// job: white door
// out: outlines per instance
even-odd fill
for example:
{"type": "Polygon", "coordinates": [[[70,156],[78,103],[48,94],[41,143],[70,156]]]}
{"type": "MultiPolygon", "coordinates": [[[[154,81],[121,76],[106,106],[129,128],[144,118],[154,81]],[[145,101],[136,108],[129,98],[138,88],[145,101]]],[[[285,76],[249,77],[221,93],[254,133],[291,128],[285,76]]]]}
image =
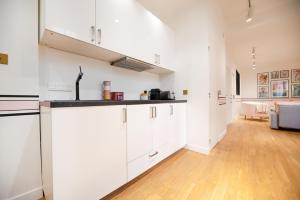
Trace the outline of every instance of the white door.
{"type": "Polygon", "coordinates": [[[130,162],[142,156],[150,153],[152,149],[153,143],[153,135],[151,131],[150,126],[152,118],[151,106],[149,105],[128,105],[127,108],[127,156],[128,162],[130,162]]]}
{"type": "Polygon", "coordinates": [[[71,37],[85,42],[91,43],[95,43],[94,33],[95,25],[95,0],[44,0],[45,6],[44,4],[45,14],[45,28],[71,37]]]}
{"type": "Polygon", "coordinates": [[[126,106],[101,106],[99,107],[63,108],[53,109],[52,115],[53,133],[52,141],[53,153],[53,182],[54,200],[64,199],[68,200],[97,199],[101,198],[113,191],[122,185],[126,183],[127,179],[126,144],[126,123],[125,112],[126,106]]]}
{"type": "Polygon", "coordinates": [[[228,98],[227,103],[227,124],[231,123],[231,122],[233,118],[232,110],[233,108],[233,97],[232,90],[233,86],[232,84],[234,79],[234,75],[233,75],[231,67],[226,67],[226,93],[228,98]]]}

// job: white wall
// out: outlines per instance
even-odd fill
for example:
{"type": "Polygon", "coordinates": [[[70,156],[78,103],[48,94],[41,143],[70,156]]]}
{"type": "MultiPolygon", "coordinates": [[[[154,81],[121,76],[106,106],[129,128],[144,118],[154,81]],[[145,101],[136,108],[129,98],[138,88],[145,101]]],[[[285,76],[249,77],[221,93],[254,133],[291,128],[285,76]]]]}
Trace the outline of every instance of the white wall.
{"type": "Polygon", "coordinates": [[[40,100],[63,99],[75,99],[75,83],[79,70],[78,66],[81,65],[84,74],[82,79],[80,82],[80,99],[102,99],[102,82],[106,80],[112,81],[112,91],[123,91],[125,95],[125,99],[139,99],[139,95],[145,90],[148,90],[152,88],[159,88],[160,84],[159,75],[143,72],[141,73],[124,69],[111,66],[109,63],[104,62],[86,57],[76,55],[42,46],[40,46],[39,51],[40,91],[40,100]]]}
{"type": "Polygon", "coordinates": [[[176,74],[161,76],[161,82],[162,88],[173,88],[179,98],[187,98],[187,128],[188,126],[187,145],[188,148],[199,152],[208,153],[209,151],[216,142],[212,141],[212,146],[209,143],[211,137],[218,138],[226,128],[226,117],[227,111],[226,106],[219,106],[216,98],[219,88],[225,96],[226,88],[225,78],[226,74],[225,55],[225,44],[223,36],[223,28],[222,15],[218,14],[220,9],[215,2],[203,0],[192,2],[182,15],[177,16],[172,25],[175,29],[176,35],[176,51],[175,60],[176,74]],[[183,89],[189,89],[189,95],[186,97],[181,94],[183,89]],[[211,46],[211,52],[208,51],[208,46],[211,46]],[[209,100],[210,91],[213,97],[209,100]]]}
{"type": "MultiPolygon", "coordinates": [[[[256,70],[254,70],[250,67],[246,68],[247,67],[240,68],[239,70],[241,77],[241,97],[244,98],[257,98],[257,73],[266,72],[278,71],[283,70],[297,69],[300,68],[300,63],[299,61],[299,65],[287,66],[268,66],[264,67],[262,66],[258,66],[256,70]]],[[[291,83],[290,85],[289,83],[290,90],[291,90],[291,83]]],[[[269,76],[269,81],[271,80],[270,77],[270,73],[269,76]]],[[[289,76],[291,77],[291,70],[289,76]]],[[[291,93],[291,91],[289,93],[290,95],[291,93]]]]}

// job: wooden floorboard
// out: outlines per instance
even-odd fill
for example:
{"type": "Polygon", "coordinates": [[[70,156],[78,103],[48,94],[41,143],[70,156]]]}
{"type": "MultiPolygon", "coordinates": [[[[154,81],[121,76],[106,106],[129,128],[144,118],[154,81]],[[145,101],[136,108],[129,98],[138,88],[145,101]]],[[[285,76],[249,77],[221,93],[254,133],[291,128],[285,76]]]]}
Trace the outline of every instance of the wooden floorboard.
{"type": "Polygon", "coordinates": [[[300,132],[285,131],[279,130],[271,130],[266,122],[243,120],[239,120],[229,125],[227,134],[221,142],[216,145],[209,155],[205,155],[186,150],[179,151],[176,155],[165,161],[145,175],[121,190],[106,198],[110,200],[220,200],[229,200],[233,199],[246,200],[300,200],[300,132]]]}
{"type": "Polygon", "coordinates": [[[214,200],[229,200],[233,199],[250,200],[267,200],[271,199],[286,200],[300,199],[300,132],[270,130],[267,122],[239,120],[229,125],[227,134],[221,142],[219,142],[209,155],[205,155],[186,150],[178,152],[175,156],[164,162],[158,167],[132,184],[128,186],[122,191],[109,198],[112,200],[214,200]]]}

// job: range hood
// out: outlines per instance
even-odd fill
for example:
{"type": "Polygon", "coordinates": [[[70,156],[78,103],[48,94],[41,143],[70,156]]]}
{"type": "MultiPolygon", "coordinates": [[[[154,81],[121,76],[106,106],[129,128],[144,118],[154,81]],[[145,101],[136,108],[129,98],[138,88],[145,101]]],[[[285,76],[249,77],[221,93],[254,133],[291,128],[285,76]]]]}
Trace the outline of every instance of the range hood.
{"type": "Polygon", "coordinates": [[[111,65],[122,68],[124,68],[132,70],[139,72],[145,71],[148,70],[153,69],[156,67],[152,64],[148,63],[129,57],[124,57],[122,58],[112,62],[111,65]]]}

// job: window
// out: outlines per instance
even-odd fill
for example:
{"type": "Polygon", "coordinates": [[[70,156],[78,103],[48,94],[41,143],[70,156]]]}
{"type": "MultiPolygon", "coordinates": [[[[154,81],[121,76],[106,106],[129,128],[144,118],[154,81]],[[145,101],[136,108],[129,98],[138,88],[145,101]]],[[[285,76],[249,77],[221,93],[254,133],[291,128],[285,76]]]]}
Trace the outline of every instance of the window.
{"type": "Polygon", "coordinates": [[[236,69],[236,95],[240,95],[240,74],[236,69]]]}

